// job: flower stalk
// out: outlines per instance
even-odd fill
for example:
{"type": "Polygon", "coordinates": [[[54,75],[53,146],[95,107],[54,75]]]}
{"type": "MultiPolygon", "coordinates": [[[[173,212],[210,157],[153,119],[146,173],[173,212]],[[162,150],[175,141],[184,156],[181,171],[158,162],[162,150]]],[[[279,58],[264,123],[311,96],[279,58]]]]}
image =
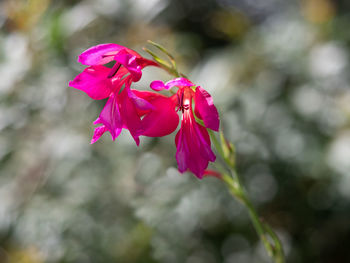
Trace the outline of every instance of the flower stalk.
{"type": "Polygon", "coordinates": [[[240,180],[235,167],[235,154],[233,144],[226,141],[224,137],[222,132],[220,133],[221,143],[219,142],[214,133],[215,132],[209,131],[209,134],[218,153],[223,160],[230,171],[230,173],[226,172],[221,169],[222,175],[222,179],[225,183],[229,190],[231,194],[241,202],[247,209],[252,222],[254,227],[260,238],[269,256],[273,259],[275,263],[284,263],[285,259],[282,245],[278,237],[269,225],[261,220],[254,206],[250,200],[245,189],[240,180]]]}
{"type": "Polygon", "coordinates": [[[176,62],[174,58],[169,51],[168,51],[161,45],[150,40],[146,41],[151,45],[158,49],[166,55],[170,63],[170,64],[166,61],[162,59],[149,49],[143,46],[143,50],[152,56],[154,60],[158,62],[161,67],[162,68],[166,70],[169,74],[174,76],[178,78],[179,77],[187,78],[188,77],[184,74],[178,71],[178,68],[176,62]]]}
{"type": "Polygon", "coordinates": [[[104,133],[109,132],[114,141],[124,129],[128,130],[138,146],[140,142],[139,136],[158,137],[163,137],[175,131],[180,120],[178,113],[181,113],[181,126],[175,137],[176,157],[179,172],[183,173],[189,170],[201,180],[205,175],[219,177],[226,185],[231,194],[235,197],[247,208],[254,227],[263,243],[268,254],[274,259],[275,263],[284,263],[283,250],[280,241],[269,225],[260,219],[242,184],[236,171],[235,163],[235,149],[233,144],[226,140],[222,131],[218,140],[214,131],[219,132],[220,118],[211,96],[204,88],[195,84],[179,71],[174,58],[164,47],[149,40],[148,43],[165,55],[166,59],[162,59],[154,52],[146,48],[143,49],[152,56],[154,60],[150,60],[143,57],[135,51],[123,46],[112,43],[101,44],[90,48],[80,54],[78,61],[87,67],[70,82],[70,86],[83,91],[90,97],[95,100],[107,99],[105,106],[94,123],[100,125],[95,129],[91,143],[95,143],[104,133]],[[148,66],[160,67],[176,78],[166,82],[159,80],[153,80],[149,87],[154,91],[142,91],[131,88],[132,83],[139,81],[142,76],[142,70],[148,66]],[[218,171],[206,170],[210,162],[215,162],[216,156],[212,150],[211,141],[227,167],[215,163],[218,171]],[[167,89],[172,95],[168,97],[157,92],[167,89]],[[106,66],[110,62],[115,64],[110,68],[106,66]],[[171,89],[176,86],[176,91],[171,89]]]}
{"type": "MultiPolygon", "coordinates": [[[[220,141],[212,129],[207,129],[211,140],[213,143],[218,153],[226,165],[226,169],[223,167],[216,164],[217,168],[221,174],[221,178],[226,185],[230,193],[242,203],[247,209],[251,220],[255,229],[261,240],[268,255],[272,258],[275,263],[284,263],[285,259],[282,245],[278,237],[267,223],[261,220],[254,206],[250,200],[246,191],[236,171],[235,150],[234,144],[226,140],[222,131],[220,133],[220,141]],[[226,171],[228,167],[229,172],[226,171]]],[[[147,42],[152,45],[164,53],[168,58],[170,63],[167,62],[160,58],[150,50],[146,48],[143,49],[150,54],[160,65],[164,69],[170,74],[176,77],[184,77],[186,76],[179,72],[175,61],[172,55],[162,46],[152,41],[147,42]]],[[[195,121],[205,127],[203,120],[200,119],[195,116],[195,121]]]]}

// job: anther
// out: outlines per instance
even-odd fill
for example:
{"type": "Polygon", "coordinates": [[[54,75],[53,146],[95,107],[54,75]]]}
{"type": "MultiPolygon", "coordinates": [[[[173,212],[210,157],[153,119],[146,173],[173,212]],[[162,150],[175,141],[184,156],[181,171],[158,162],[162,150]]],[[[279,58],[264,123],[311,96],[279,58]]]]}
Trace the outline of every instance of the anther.
{"type": "Polygon", "coordinates": [[[107,78],[112,78],[117,73],[121,66],[121,64],[117,62],[118,63],[115,63],[108,75],[107,78]]]}

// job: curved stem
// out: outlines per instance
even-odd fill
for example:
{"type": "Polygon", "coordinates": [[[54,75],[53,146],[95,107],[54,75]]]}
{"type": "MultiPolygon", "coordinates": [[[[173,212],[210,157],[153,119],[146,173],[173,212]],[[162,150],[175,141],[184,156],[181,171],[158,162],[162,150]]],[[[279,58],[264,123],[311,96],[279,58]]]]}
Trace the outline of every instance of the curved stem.
{"type": "Polygon", "coordinates": [[[273,259],[275,263],[285,263],[283,248],[279,239],[268,224],[261,221],[256,210],[254,206],[250,200],[240,180],[233,163],[230,158],[229,154],[225,154],[225,150],[223,144],[218,141],[215,135],[212,131],[209,131],[209,134],[217,151],[226,164],[230,170],[230,174],[226,172],[222,172],[222,179],[226,184],[231,194],[239,200],[248,210],[248,212],[254,227],[260,238],[269,256],[273,259]]]}
{"type": "MultiPolygon", "coordinates": [[[[255,208],[248,196],[240,180],[235,168],[234,145],[226,141],[222,132],[221,135],[221,143],[216,137],[213,131],[209,129],[207,129],[211,139],[218,153],[230,170],[230,174],[225,171],[222,167],[219,167],[219,171],[221,172],[223,181],[225,182],[231,194],[235,197],[247,208],[254,227],[264,245],[265,249],[270,257],[274,260],[275,263],[285,263],[283,248],[279,239],[268,224],[261,221],[255,208]]],[[[169,56],[171,65],[161,59],[148,49],[144,48],[168,73],[176,77],[183,77],[187,78],[186,76],[178,71],[175,61],[168,51],[157,43],[149,42],[169,56]]],[[[196,121],[205,127],[202,120],[196,117],[196,121]]]]}

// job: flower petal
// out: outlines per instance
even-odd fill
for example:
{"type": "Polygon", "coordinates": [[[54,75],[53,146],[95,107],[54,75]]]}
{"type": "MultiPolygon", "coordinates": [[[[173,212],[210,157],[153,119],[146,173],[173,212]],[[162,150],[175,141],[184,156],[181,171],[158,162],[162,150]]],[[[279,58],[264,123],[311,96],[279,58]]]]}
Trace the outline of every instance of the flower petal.
{"type": "Polygon", "coordinates": [[[78,61],[84,65],[102,65],[107,63],[113,60],[114,59],[114,55],[119,51],[125,47],[112,43],[108,43],[106,44],[101,44],[90,48],[85,51],[79,56],[78,61]]]}
{"type": "Polygon", "coordinates": [[[185,86],[189,87],[190,86],[196,86],[191,81],[185,78],[177,78],[172,80],[171,80],[164,84],[164,82],[160,80],[153,81],[150,86],[153,90],[159,91],[164,89],[168,90],[173,87],[176,86],[181,86],[181,87],[185,86]]]}
{"type": "Polygon", "coordinates": [[[185,78],[179,77],[181,78],[177,78],[169,81],[164,85],[168,87],[179,86],[186,86],[190,87],[191,86],[195,86],[195,84],[194,84],[189,80],[185,78]]]}
{"type": "Polygon", "coordinates": [[[196,88],[195,97],[195,112],[196,116],[202,119],[206,127],[211,129],[218,132],[220,123],[219,116],[218,112],[213,102],[213,100],[210,94],[205,90],[199,86],[196,88]]]}
{"type": "Polygon", "coordinates": [[[176,136],[175,141],[177,148],[176,158],[178,164],[178,168],[180,172],[185,172],[187,169],[193,172],[200,180],[203,176],[204,172],[208,165],[209,161],[214,162],[216,157],[212,151],[210,145],[210,139],[206,128],[196,123],[194,117],[192,113],[192,108],[184,112],[183,118],[180,129],[176,136]]]}
{"type": "Polygon", "coordinates": [[[119,104],[117,95],[112,93],[107,102],[105,106],[101,112],[99,118],[93,123],[96,124],[103,124],[108,130],[111,134],[113,140],[115,140],[119,135],[124,125],[123,121],[120,114],[118,104],[119,104]]]}
{"type": "Polygon", "coordinates": [[[119,94],[120,96],[120,113],[127,129],[129,129],[129,131],[138,146],[140,142],[139,138],[141,129],[141,119],[137,111],[137,109],[134,102],[128,95],[128,91],[127,91],[130,87],[130,86],[126,84],[126,86],[123,91],[119,94]]]}
{"type": "Polygon", "coordinates": [[[168,89],[165,85],[163,81],[159,80],[155,80],[157,81],[153,81],[150,85],[151,89],[156,90],[154,91],[159,91],[164,89],[168,89]]]}
{"type": "Polygon", "coordinates": [[[154,107],[151,103],[139,96],[139,95],[143,93],[136,90],[127,89],[128,97],[133,100],[134,103],[136,107],[140,110],[141,110],[145,111],[154,109],[154,107]]]}
{"type": "Polygon", "coordinates": [[[127,68],[131,75],[134,82],[136,82],[141,79],[142,74],[141,70],[142,68],[140,64],[138,63],[137,56],[134,55],[129,52],[125,49],[123,49],[115,55],[114,60],[115,60],[121,64],[126,68],[127,68]]]}
{"type": "Polygon", "coordinates": [[[140,56],[141,57],[137,57],[137,60],[136,58],[138,64],[143,68],[147,66],[155,66],[159,67],[159,64],[154,61],[150,60],[140,56]]]}
{"type": "Polygon", "coordinates": [[[142,120],[141,124],[142,130],[140,131],[142,135],[152,137],[158,137],[165,136],[173,132],[177,128],[179,121],[178,115],[175,110],[175,103],[173,99],[157,93],[145,91],[133,91],[137,96],[143,98],[150,103],[154,108],[150,111],[146,112],[142,120]]]}
{"type": "Polygon", "coordinates": [[[69,82],[69,86],[70,86],[83,91],[89,95],[93,99],[98,100],[107,98],[111,94],[112,90],[112,84],[111,79],[108,79],[107,76],[110,70],[109,68],[103,66],[97,65],[99,66],[91,66],[83,70],[83,72],[76,76],[74,80],[69,82]]]}
{"type": "Polygon", "coordinates": [[[105,125],[101,125],[103,126],[96,127],[94,131],[93,138],[92,138],[90,143],[92,144],[96,142],[96,141],[100,139],[101,136],[107,131],[108,131],[107,127],[105,125]]]}

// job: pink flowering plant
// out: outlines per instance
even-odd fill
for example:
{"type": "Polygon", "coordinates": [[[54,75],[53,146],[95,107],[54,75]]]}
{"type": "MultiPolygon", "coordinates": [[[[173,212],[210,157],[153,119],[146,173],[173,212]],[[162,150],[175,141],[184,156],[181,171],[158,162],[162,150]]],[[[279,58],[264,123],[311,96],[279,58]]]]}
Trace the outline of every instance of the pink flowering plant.
{"type": "Polygon", "coordinates": [[[257,212],[249,199],[236,171],[234,145],[226,140],[221,130],[219,134],[220,122],[219,114],[212,97],[204,88],[195,84],[183,74],[179,72],[173,56],[163,47],[153,42],[149,41],[152,46],[167,56],[168,61],[162,59],[148,48],[143,49],[152,56],[152,60],[145,58],[133,50],[117,44],[101,44],[90,48],[80,54],[78,61],[87,67],[70,82],[69,86],[83,91],[91,98],[95,100],[107,99],[105,105],[100,114],[93,124],[97,126],[92,137],[91,144],[97,142],[104,133],[109,132],[114,142],[124,128],[129,131],[137,146],[140,144],[139,136],[162,137],[175,132],[181,119],[181,124],[175,136],[176,158],[179,172],[183,173],[190,170],[197,178],[201,179],[205,176],[211,176],[219,179],[225,183],[231,194],[247,207],[254,226],[267,252],[275,262],[284,262],[283,250],[280,241],[269,225],[259,219],[257,212]],[[154,66],[167,71],[174,78],[165,83],[160,80],[155,80],[150,83],[150,91],[141,91],[132,88],[132,84],[140,80],[142,76],[142,70],[148,66],[154,66]],[[208,170],[209,161],[214,163],[215,170],[208,170]],[[168,96],[158,93],[163,90],[169,92],[168,96]],[[220,156],[221,162],[217,162],[215,152],[220,156]],[[215,151],[211,148],[213,143],[215,151]]]}

